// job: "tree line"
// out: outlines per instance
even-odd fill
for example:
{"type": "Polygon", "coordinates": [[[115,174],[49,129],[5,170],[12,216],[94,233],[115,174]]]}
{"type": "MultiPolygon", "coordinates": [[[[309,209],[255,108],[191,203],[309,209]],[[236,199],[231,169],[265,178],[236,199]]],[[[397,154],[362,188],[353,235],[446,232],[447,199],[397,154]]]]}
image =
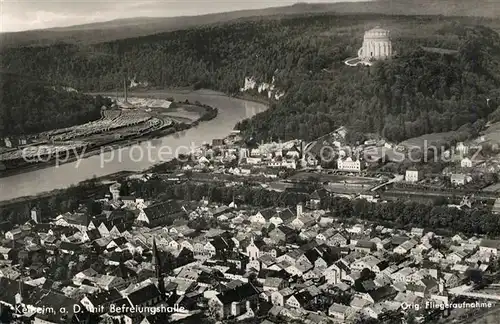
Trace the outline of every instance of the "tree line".
{"type": "MultiPolygon", "coordinates": [[[[449,208],[444,204],[425,204],[417,202],[400,200],[383,203],[373,203],[363,199],[350,200],[345,198],[333,197],[329,196],[321,201],[321,208],[332,211],[332,216],[341,219],[356,219],[369,221],[393,227],[409,229],[413,227],[422,227],[430,230],[443,229],[453,232],[459,232],[471,235],[482,234],[488,235],[493,237],[500,236],[500,218],[492,213],[490,207],[485,205],[468,209],[449,208]]],[[[228,204],[234,200],[238,204],[243,204],[262,208],[271,207],[295,207],[298,202],[307,202],[314,188],[310,188],[303,193],[287,191],[281,192],[271,191],[254,186],[245,185],[226,187],[223,183],[217,184],[195,183],[189,182],[181,184],[171,185],[158,179],[145,182],[138,181],[130,182],[128,186],[130,190],[139,196],[157,200],[170,199],[193,200],[198,201],[205,198],[212,202],[228,204]]]]}
{"type": "MultiPolygon", "coordinates": [[[[350,199],[328,196],[321,201],[321,208],[332,212],[333,217],[346,220],[363,220],[393,227],[409,229],[413,227],[420,227],[432,230],[440,229],[472,235],[482,234],[494,237],[500,236],[500,218],[491,212],[491,208],[486,205],[479,206],[468,209],[450,208],[441,203],[425,204],[417,202],[400,200],[383,203],[374,203],[361,199],[350,199]]],[[[123,182],[123,193],[132,194],[145,199],[159,202],[169,199],[188,201],[199,201],[204,198],[212,202],[227,205],[233,201],[238,205],[245,205],[251,208],[284,207],[294,208],[298,202],[307,202],[314,189],[304,187],[304,192],[286,191],[282,192],[270,191],[250,183],[228,187],[223,183],[196,183],[191,181],[180,184],[174,184],[166,182],[158,178],[154,178],[145,182],[141,181],[133,181],[123,182]]],[[[46,218],[54,217],[62,213],[85,209],[89,213],[99,214],[101,209],[93,203],[93,198],[101,198],[108,191],[107,187],[99,185],[92,181],[88,183],[63,190],[57,194],[32,201],[13,204],[0,208],[0,217],[15,224],[21,224],[29,218],[30,207],[39,207],[42,211],[42,216],[46,218]]]]}

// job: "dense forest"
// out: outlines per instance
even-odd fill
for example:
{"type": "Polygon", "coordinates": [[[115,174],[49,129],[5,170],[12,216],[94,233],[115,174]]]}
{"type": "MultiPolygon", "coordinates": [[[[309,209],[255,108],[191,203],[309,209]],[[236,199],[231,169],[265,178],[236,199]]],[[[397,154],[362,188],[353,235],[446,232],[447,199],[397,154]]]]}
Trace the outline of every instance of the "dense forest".
{"type": "Polygon", "coordinates": [[[90,96],[68,91],[60,87],[55,87],[7,73],[1,73],[0,78],[0,137],[14,135],[25,135],[62,127],[66,127],[95,120],[100,118],[100,110],[103,105],[109,105],[110,101],[99,96],[95,98],[90,96]]]}
{"type": "Polygon", "coordinates": [[[329,132],[338,126],[347,125],[356,132],[376,132],[395,142],[427,133],[455,130],[461,126],[485,118],[497,108],[500,101],[500,36],[490,28],[481,26],[468,26],[468,18],[461,18],[325,14],[299,16],[277,19],[266,19],[207,26],[92,45],[59,44],[45,47],[28,47],[5,49],[0,52],[3,67],[11,71],[28,74],[47,81],[70,86],[80,90],[111,90],[120,87],[125,69],[139,81],[145,81],[157,88],[190,86],[209,88],[235,94],[243,84],[244,76],[255,76],[259,82],[268,82],[276,76],[276,86],[287,93],[279,102],[272,102],[269,110],[237,125],[248,134],[254,133],[260,139],[284,139],[299,138],[310,140],[329,132]],[[352,68],[342,64],[346,58],[355,56],[361,45],[364,31],[377,25],[392,31],[393,47],[398,54],[393,60],[378,63],[371,67],[352,68]],[[456,51],[427,51],[424,47],[447,49],[456,51]]]}

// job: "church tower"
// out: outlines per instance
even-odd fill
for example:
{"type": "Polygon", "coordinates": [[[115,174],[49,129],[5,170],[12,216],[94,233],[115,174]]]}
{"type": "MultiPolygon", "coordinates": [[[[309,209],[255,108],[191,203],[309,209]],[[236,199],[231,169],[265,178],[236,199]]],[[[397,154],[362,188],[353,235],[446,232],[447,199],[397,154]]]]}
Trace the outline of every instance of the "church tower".
{"type": "Polygon", "coordinates": [[[36,224],[42,223],[41,214],[41,212],[39,208],[35,207],[32,209],[31,210],[31,218],[36,224]]]}
{"type": "Polygon", "coordinates": [[[161,265],[160,258],[157,247],[155,238],[153,238],[153,251],[152,263],[156,273],[156,277],[158,281],[159,290],[162,297],[164,298],[165,296],[165,287],[163,275],[161,269],[161,265]]]}

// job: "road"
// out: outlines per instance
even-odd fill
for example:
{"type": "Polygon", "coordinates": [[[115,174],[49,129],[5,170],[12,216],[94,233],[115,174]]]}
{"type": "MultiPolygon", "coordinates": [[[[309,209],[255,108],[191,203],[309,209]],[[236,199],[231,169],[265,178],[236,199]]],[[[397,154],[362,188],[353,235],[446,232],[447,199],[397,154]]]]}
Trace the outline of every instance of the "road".
{"type": "Polygon", "coordinates": [[[371,189],[372,192],[374,192],[383,187],[395,182],[400,182],[404,180],[404,176],[402,175],[397,175],[396,177],[386,182],[371,189]]]}

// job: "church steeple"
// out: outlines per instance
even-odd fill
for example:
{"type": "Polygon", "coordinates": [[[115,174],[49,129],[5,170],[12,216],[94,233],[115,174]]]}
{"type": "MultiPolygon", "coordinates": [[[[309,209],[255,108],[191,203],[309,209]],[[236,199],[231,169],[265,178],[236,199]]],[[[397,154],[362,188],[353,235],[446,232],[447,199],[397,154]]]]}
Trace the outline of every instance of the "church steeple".
{"type": "Polygon", "coordinates": [[[153,238],[153,242],[152,251],[153,255],[152,258],[152,263],[156,273],[157,278],[158,278],[161,272],[160,273],[160,268],[159,270],[161,263],[160,265],[159,255],[157,247],[155,238],[153,238]]]}
{"type": "Polygon", "coordinates": [[[16,310],[21,314],[23,313],[23,270],[25,270],[21,268],[21,275],[18,279],[18,291],[15,297],[16,310]]]}
{"type": "Polygon", "coordinates": [[[22,284],[23,282],[22,276],[21,276],[18,281],[18,292],[15,296],[15,299],[16,305],[22,305],[23,299],[22,300],[23,290],[22,292],[23,288],[22,284]]]}
{"type": "MultiPolygon", "coordinates": [[[[17,307],[21,306],[23,303],[23,297],[22,299],[23,293],[23,270],[24,272],[23,266],[25,265],[20,265],[20,276],[18,279],[18,291],[16,295],[15,296],[15,303],[17,307]]],[[[12,249],[15,249],[15,240],[12,240],[12,249]]],[[[22,307],[21,307],[17,310],[22,310],[22,307]]]]}
{"type": "Polygon", "coordinates": [[[156,273],[156,277],[158,281],[158,287],[163,298],[165,295],[165,287],[163,275],[161,269],[161,264],[160,257],[156,243],[156,241],[154,237],[153,240],[153,246],[152,250],[153,254],[152,259],[152,263],[156,273]]]}

